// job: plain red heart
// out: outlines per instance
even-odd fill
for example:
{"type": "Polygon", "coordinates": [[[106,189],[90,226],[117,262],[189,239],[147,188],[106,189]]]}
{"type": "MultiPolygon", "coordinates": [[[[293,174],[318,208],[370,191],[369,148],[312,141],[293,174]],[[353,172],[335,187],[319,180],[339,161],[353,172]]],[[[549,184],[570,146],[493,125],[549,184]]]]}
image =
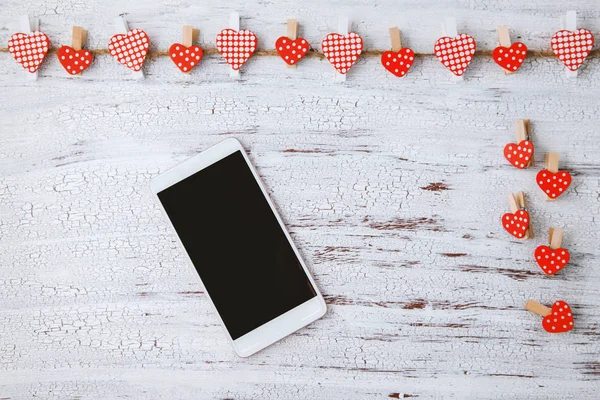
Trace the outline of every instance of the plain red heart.
{"type": "Polygon", "coordinates": [[[147,35],[143,30],[138,29],[134,29],[125,34],[118,34],[111,37],[108,47],[110,54],[118,60],[122,64],[135,71],[141,70],[148,51],[150,41],[147,35]]]}
{"type": "Polygon", "coordinates": [[[203,56],[203,50],[198,46],[191,46],[187,47],[175,42],[169,49],[169,55],[171,59],[179,69],[183,72],[188,72],[198,64],[201,60],[203,56]]]}
{"type": "Polygon", "coordinates": [[[555,54],[567,68],[575,72],[583,62],[593,48],[594,42],[594,36],[589,30],[583,29],[579,29],[575,31],[562,30],[558,31],[552,36],[551,43],[552,50],[555,54]]]}
{"type": "Polygon", "coordinates": [[[547,316],[543,318],[542,323],[543,327],[547,332],[554,333],[559,333],[566,332],[574,328],[574,323],[572,314],[571,310],[569,306],[565,301],[560,300],[555,302],[552,306],[552,314],[547,316]]]}
{"type": "Polygon", "coordinates": [[[519,210],[515,213],[505,213],[502,217],[502,225],[507,232],[516,237],[520,239],[523,238],[529,226],[529,213],[525,210],[519,210]]]}
{"type": "Polygon", "coordinates": [[[61,46],[58,50],[57,54],[59,61],[65,70],[71,75],[75,75],[80,73],[89,67],[93,59],[93,55],[87,50],[81,50],[75,51],[72,47],[68,46],[61,46]]]}
{"type": "Polygon", "coordinates": [[[546,169],[539,171],[536,177],[536,181],[541,190],[550,198],[557,198],[566,191],[571,183],[571,176],[569,172],[565,171],[559,171],[554,173],[546,169]]]}
{"type": "Polygon", "coordinates": [[[322,42],[322,49],[325,56],[328,60],[340,74],[346,74],[349,69],[354,65],[361,53],[363,48],[363,40],[358,34],[351,32],[346,35],[342,35],[337,33],[329,33],[322,42]]]}
{"type": "Polygon", "coordinates": [[[292,40],[285,36],[277,38],[275,45],[276,50],[280,57],[289,65],[293,65],[295,64],[306,55],[310,47],[309,43],[303,38],[299,38],[292,40]]]}
{"type": "Polygon", "coordinates": [[[50,47],[50,42],[47,36],[41,32],[37,31],[28,34],[22,33],[16,33],[11,36],[8,41],[8,50],[19,64],[29,72],[32,73],[36,72],[44,59],[50,47]]]}
{"type": "Polygon", "coordinates": [[[475,40],[469,35],[465,34],[461,34],[453,38],[447,37],[442,37],[437,40],[434,46],[434,53],[441,63],[454,74],[457,76],[462,76],[470,63],[475,53],[476,47],[475,40]]]}
{"type": "Polygon", "coordinates": [[[382,54],[381,61],[382,65],[390,72],[396,76],[401,77],[405,76],[408,71],[411,67],[413,63],[415,55],[413,50],[409,48],[403,48],[396,52],[390,51],[386,51],[382,54]]]}
{"type": "Polygon", "coordinates": [[[554,274],[566,266],[570,259],[569,251],[563,248],[552,249],[548,246],[543,245],[536,248],[534,255],[536,261],[545,274],[550,275],[554,274]]]}
{"type": "Polygon", "coordinates": [[[517,144],[513,143],[509,143],[505,146],[504,151],[504,155],[507,160],[514,166],[520,169],[526,168],[534,154],[534,147],[531,141],[527,140],[523,140],[517,144]]]}
{"type": "Polygon", "coordinates": [[[233,70],[239,70],[242,65],[247,62],[254,52],[257,46],[257,40],[256,36],[252,31],[246,30],[237,31],[232,29],[224,29],[216,36],[216,45],[220,53],[231,66],[233,70]]]}
{"type": "Polygon", "coordinates": [[[527,54],[527,49],[526,45],[520,42],[514,42],[509,48],[502,46],[496,47],[493,51],[493,58],[495,62],[503,68],[511,72],[516,71],[522,64],[527,54]]]}

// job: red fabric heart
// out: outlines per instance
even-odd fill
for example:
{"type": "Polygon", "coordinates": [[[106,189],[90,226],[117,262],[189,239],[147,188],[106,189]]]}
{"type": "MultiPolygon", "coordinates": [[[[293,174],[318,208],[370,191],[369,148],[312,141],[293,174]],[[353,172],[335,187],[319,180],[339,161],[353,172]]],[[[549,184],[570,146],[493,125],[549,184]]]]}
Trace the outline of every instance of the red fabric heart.
{"type": "Polygon", "coordinates": [[[559,300],[552,305],[552,314],[543,318],[542,323],[543,327],[547,332],[554,333],[560,333],[570,331],[574,326],[574,322],[571,310],[569,306],[566,302],[559,300]]]}
{"type": "Polygon", "coordinates": [[[571,176],[569,172],[565,171],[558,171],[557,174],[545,169],[538,172],[536,179],[538,185],[546,195],[550,198],[556,198],[563,194],[568,188],[571,183],[571,176]]]}
{"type": "Polygon", "coordinates": [[[523,238],[529,226],[529,213],[525,210],[519,210],[515,213],[505,213],[502,217],[502,225],[508,233],[520,239],[523,238]]]}
{"type": "Polygon", "coordinates": [[[470,36],[466,34],[461,34],[453,38],[447,37],[442,37],[437,40],[434,46],[434,53],[439,60],[449,70],[457,76],[462,76],[469,65],[475,53],[476,47],[475,40],[470,36]]]}
{"type": "Polygon", "coordinates": [[[292,40],[285,36],[277,38],[275,45],[276,50],[282,59],[289,65],[293,65],[295,64],[306,55],[310,47],[309,43],[303,38],[299,38],[292,40]]]}
{"type": "Polygon", "coordinates": [[[203,50],[198,46],[191,46],[187,47],[175,42],[169,49],[169,55],[171,59],[179,69],[183,72],[188,72],[198,64],[201,60],[203,56],[203,50]]]}
{"type": "Polygon", "coordinates": [[[28,34],[22,33],[16,33],[11,36],[8,41],[8,50],[19,64],[29,72],[32,73],[36,72],[44,59],[50,47],[50,42],[48,38],[44,33],[37,31],[28,34]]]}
{"type": "Polygon", "coordinates": [[[552,36],[551,43],[552,50],[565,66],[572,71],[576,71],[583,62],[593,48],[594,42],[594,36],[589,30],[583,29],[579,29],[575,31],[562,30],[558,31],[552,36]]]}
{"type": "Polygon", "coordinates": [[[78,74],[89,67],[93,59],[93,55],[87,50],[83,50],[75,51],[72,47],[68,46],[61,46],[58,50],[57,54],[59,61],[63,67],[69,74],[74,75],[78,74]]]}
{"type": "Polygon", "coordinates": [[[257,40],[256,36],[252,31],[244,30],[238,31],[231,29],[224,29],[216,36],[216,45],[220,53],[231,66],[233,70],[239,70],[242,65],[247,62],[254,52],[257,45],[257,40]]]}
{"type": "Polygon", "coordinates": [[[363,48],[363,39],[357,34],[353,32],[346,35],[342,35],[337,33],[329,33],[322,42],[322,49],[325,56],[328,60],[340,74],[346,74],[349,69],[354,65],[361,53],[363,48]]]}
{"type": "Polygon", "coordinates": [[[110,54],[118,60],[122,64],[135,71],[141,70],[148,51],[150,41],[147,35],[143,30],[138,29],[134,29],[125,34],[119,34],[115,35],[110,39],[108,47],[110,54]]]}
{"type": "Polygon", "coordinates": [[[505,146],[504,151],[504,155],[507,160],[514,166],[520,169],[525,169],[533,156],[534,152],[534,148],[532,142],[527,140],[523,140],[518,144],[513,143],[509,143],[505,146]]]}
{"type": "Polygon", "coordinates": [[[534,255],[536,261],[545,274],[549,275],[553,275],[561,269],[566,266],[570,259],[569,251],[563,248],[552,249],[547,246],[543,245],[536,248],[534,255]]]}
{"type": "Polygon", "coordinates": [[[401,77],[405,76],[408,71],[411,67],[414,61],[414,51],[409,48],[403,48],[396,52],[390,51],[386,51],[382,54],[381,61],[382,65],[390,72],[396,76],[401,77]]]}
{"type": "Polygon", "coordinates": [[[493,58],[496,63],[503,68],[511,72],[516,71],[522,64],[527,54],[527,49],[526,45],[520,42],[517,42],[512,44],[509,48],[502,46],[496,47],[493,51],[493,58]]]}

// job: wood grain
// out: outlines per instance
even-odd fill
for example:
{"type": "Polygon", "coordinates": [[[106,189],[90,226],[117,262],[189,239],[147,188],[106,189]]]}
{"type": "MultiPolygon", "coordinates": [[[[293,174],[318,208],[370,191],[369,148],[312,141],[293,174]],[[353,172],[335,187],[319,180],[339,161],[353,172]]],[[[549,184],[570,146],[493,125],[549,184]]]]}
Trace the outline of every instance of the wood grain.
{"type": "MultiPolygon", "coordinates": [[[[229,78],[229,68],[219,57],[208,57],[190,74],[182,74],[167,57],[152,58],[144,68],[146,78],[139,82],[109,56],[100,54],[82,77],[69,77],[53,56],[41,67],[37,82],[28,81],[7,53],[0,54],[0,294],[0,399],[58,398],[380,399],[384,398],[531,399],[596,399],[600,384],[600,296],[598,260],[600,182],[597,99],[600,65],[597,56],[584,63],[576,80],[567,78],[556,58],[530,56],[516,74],[507,75],[487,57],[476,57],[460,84],[432,57],[419,57],[408,75],[400,80],[383,69],[375,56],[359,60],[343,84],[334,82],[333,67],[319,58],[304,59],[293,72],[277,57],[255,57],[243,68],[239,82],[229,78]],[[150,178],[231,135],[243,141],[330,305],[326,317],[247,360],[235,357],[191,267],[187,264],[148,190],[150,178]],[[509,237],[501,228],[500,217],[507,209],[506,194],[524,189],[536,229],[565,228],[564,247],[570,250],[573,261],[556,276],[545,276],[533,260],[533,250],[548,237],[523,242],[509,237]],[[518,171],[504,160],[501,149],[514,138],[515,119],[530,119],[539,167],[547,151],[560,152],[561,166],[574,176],[570,190],[556,202],[547,202],[534,181],[538,167],[518,171]],[[562,298],[573,307],[576,328],[567,334],[551,335],[544,331],[539,317],[522,309],[529,297],[545,305],[562,298]]],[[[395,2],[391,1],[331,3],[310,2],[247,3],[150,2],[42,1],[37,5],[11,0],[3,2],[0,18],[0,43],[5,43],[23,12],[36,15],[54,44],[70,43],[72,24],[87,28],[89,48],[103,49],[112,33],[113,17],[123,14],[131,26],[145,29],[153,40],[152,51],[164,51],[180,38],[183,23],[200,28],[201,43],[210,44],[233,10],[241,11],[241,28],[255,30],[263,49],[270,49],[290,18],[299,19],[300,34],[318,48],[321,38],[335,29],[338,15],[347,14],[369,49],[389,48],[388,27],[397,25],[403,31],[403,46],[429,53],[445,15],[452,13],[485,52],[496,46],[496,26],[509,24],[513,40],[523,40],[530,48],[546,49],[566,4],[555,0],[526,2],[395,2]]],[[[600,31],[600,11],[593,0],[571,2],[582,27],[600,31]]]]}

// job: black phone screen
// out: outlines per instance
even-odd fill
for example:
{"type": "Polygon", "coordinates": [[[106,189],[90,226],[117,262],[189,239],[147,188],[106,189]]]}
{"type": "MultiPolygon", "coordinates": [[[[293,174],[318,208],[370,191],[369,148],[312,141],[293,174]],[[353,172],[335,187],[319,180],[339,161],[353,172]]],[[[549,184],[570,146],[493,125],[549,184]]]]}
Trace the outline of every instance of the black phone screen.
{"type": "Polygon", "coordinates": [[[158,193],[158,197],[184,246],[227,329],[234,340],[316,296],[316,292],[308,278],[241,152],[237,151],[158,193]]]}

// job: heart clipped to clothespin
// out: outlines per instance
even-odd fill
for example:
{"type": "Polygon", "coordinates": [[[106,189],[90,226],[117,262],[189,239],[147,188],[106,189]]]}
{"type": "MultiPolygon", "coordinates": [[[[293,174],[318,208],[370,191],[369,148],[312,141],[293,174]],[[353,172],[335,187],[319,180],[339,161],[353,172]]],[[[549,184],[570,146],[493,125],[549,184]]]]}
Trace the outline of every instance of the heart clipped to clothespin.
{"type": "Polygon", "coordinates": [[[336,71],[335,78],[336,82],[344,82],[346,79],[346,74],[358,59],[363,49],[363,40],[359,35],[353,32],[349,32],[349,21],[347,17],[340,17],[338,23],[338,32],[328,34],[322,41],[322,49],[325,56],[334,67],[336,71]]]}
{"type": "Polygon", "coordinates": [[[586,58],[590,53],[594,44],[594,36],[589,30],[581,28],[577,29],[577,18],[576,11],[568,11],[565,16],[561,18],[561,30],[557,31],[552,37],[551,42],[551,46],[554,53],[565,66],[565,73],[567,77],[573,78],[577,77],[577,71],[586,58]]]}
{"type": "Polygon", "coordinates": [[[201,60],[203,56],[203,50],[198,46],[193,44],[197,39],[199,35],[199,30],[195,29],[189,25],[184,25],[182,29],[182,42],[172,44],[169,49],[169,56],[175,65],[184,73],[189,73],[201,60]]]}
{"type": "Polygon", "coordinates": [[[508,162],[517,168],[523,169],[534,165],[534,149],[529,120],[517,120],[515,124],[517,143],[509,143],[504,146],[504,155],[508,162]]]}
{"type": "Polygon", "coordinates": [[[257,37],[252,31],[246,30],[240,30],[240,16],[236,11],[230,14],[229,27],[220,31],[216,38],[216,45],[221,55],[231,67],[230,76],[238,80],[240,76],[239,70],[243,64],[245,64],[253,54],[257,46],[257,37]]]}
{"type": "Polygon", "coordinates": [[[525,305],[525,309],[543,317],[542,321],[542,325],[545,330],[550,333],[564,333],[574,328],[574,321],[571,308],[565,301],[561,300],[555,301],[552,306],[552,308],[547,307],[534,300],[528,300],[525,305]]]}
{"type": "Polygon", "coordinates": [[[409,48],[402,48],[401,37],[401,33],[398,27],[391,27],[389,30],[391,42],[392,44],[391,51],[384,51],[381,58],[382,65],[391,73],[398,77],[402,77],[406,75],[413,64],[415,56],[414,51],[409,48]]]}
{"type": "Polygon", "coordinates": [[[445,67],[454,74],[455,80],[459,81],[463,80],[463,75],[471,62],[474,56],[476,49],[476,44],[474,39],[470,35],[464,34],[459,35],[457,31],[456,20],[454,17],[447,17],[444,24],[442,26],[443,36],[438,39],[434,46],[434,54],[445,67]]]}
{"type": "Polygon", "coordinates": [[[120,33],[111,37],[108,47],[110,53],[117,61],[133,71],[132,74],[136,79],[144,79],[144,74],[142,69],[149,47],[150,41],[148,36],[142,29],[135,29],[129,30],[128,23],[121,17],[115,18],[115,24],[116,30],[120,33]]]}
{"type": "Polygon", "coordinates": [[[539,171],[536,177],[536,181],[541,190],[547,195],[547,200],[555,200],[565,192],[570,185],[572,180],[570,172],[559,170],[559,153],[547,153],[545,157],[545,169],[539,171]]]}
{"type": "Polygon", "coordinates": [[[565,267],[570,260],[570,255],[569,251],[561,247],[564,231],[562,228],[550,228],[549,235],[549,246],[543,245],[536,248],[534,255],[536,261],[544,273],[548,275],[553,275],[565,267]]]}
{"type": "Polygon", "coordinates": [[[303,38],[298,36],[298,21],[295,19],[287,19],[287,27],[286,36],[282,36],[277,39],[275,43],[275,49],[284,62],[288,65],[289,68],[295,68],[297,63],[308,53],[310,46],[308,42],[303,38]]]}
{"type": "Polygon", "coordinates": [[[72,41],[71,46],[62,45],[57,52],[57,56],[60,63],[67,72],[71,75],[78,75],[90,66],[93,60],[93,54],[88,50],[83,49],[83,47],[86,43],[87,39],[87,32],[84,28],[77,26],[72,26],[72,41]]]}
{"type": "Polygon", "coordinates": [[[28,79],[36,80],[38,76],[38,69],[45,58],[50,48],[50,42],[47,35],[39,31],[39,18],[34,18],[30,19],[28,15],[23,15],[20,19],[20,29],[23,31],[11,35],[8,41],[8,50],[14,58],[28,73],[27,75],[28,79]]]}
{"type": "Polygon", "coordinates": [[[530,219],[530,215],[527,208],[524,192],[517,192],[519,193],[509,195],[509,203],[511,211],[512,212],[503,214],[501,221],[503,228],[510,234],[519,239],[533,239],[534,235],[533,228],[530,219]]]}
{"type": "Polygon", "coordinates": [[[510,34],[508,26],[504,25],[497,28],[498,40],[500,45],[494,49],[492,55],[495,62],[504,69],[505,74],[511,74],[519,69],[527,55],[527,47],[521,42],[511,43],[510,34]]]}

